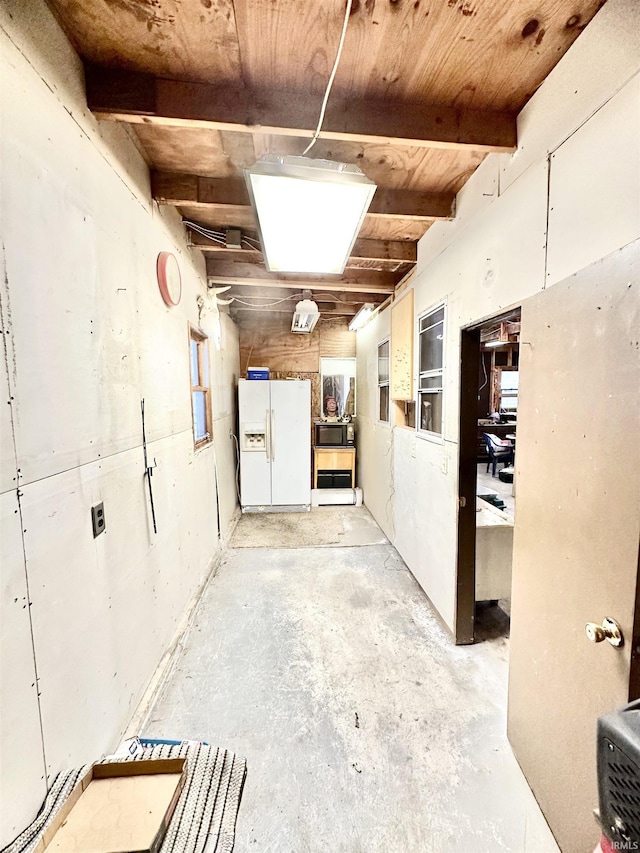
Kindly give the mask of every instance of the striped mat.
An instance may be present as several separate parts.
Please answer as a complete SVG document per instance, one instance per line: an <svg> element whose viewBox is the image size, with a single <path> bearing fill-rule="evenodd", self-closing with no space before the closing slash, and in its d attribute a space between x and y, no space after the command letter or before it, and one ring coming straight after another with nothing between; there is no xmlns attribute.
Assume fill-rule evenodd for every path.
<svg viewBox="0 0 640 853"><path fill-rule="evenodd" d="M147 747L135 755L121 759L104 759L108 760L132 760L187 757L187 775L184 787L160 849L160 853L231 853L234 847L236 822L246 773L246 761L232 753L199 743L184 743L176 745L163 744ZM40 812L34 822L0 853L31 853L78 781L88 771L90 764L80 768L59 774L52 785Z"/></svg>

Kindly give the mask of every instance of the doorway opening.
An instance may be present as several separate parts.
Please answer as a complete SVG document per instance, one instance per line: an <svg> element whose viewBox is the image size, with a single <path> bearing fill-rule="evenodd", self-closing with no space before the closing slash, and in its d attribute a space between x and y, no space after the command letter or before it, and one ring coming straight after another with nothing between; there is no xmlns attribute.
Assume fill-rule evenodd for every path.
<svg viewBox="0 0 640 853"><path fill-rule="evenodd" d="M517 434L519 370L520 307L462 330L461 354L459 509L456 621L456 643L470 643L509 635L513 538L516 507L515 461Z"/></svg>

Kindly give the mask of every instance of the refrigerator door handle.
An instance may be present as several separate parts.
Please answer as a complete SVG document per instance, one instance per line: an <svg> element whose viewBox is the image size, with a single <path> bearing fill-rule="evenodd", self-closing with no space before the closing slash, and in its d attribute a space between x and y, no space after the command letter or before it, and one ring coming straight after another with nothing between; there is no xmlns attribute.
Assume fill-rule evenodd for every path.
<svg viewBox="0 0 640 853"><path fill-rule="evenodd" d="M270 415L269 409L266 410L265 419L266 445L266 461L268 464L270 463L271 445Z"/></svg>
<svg viewBox="0 0 640 853"><path fill-rule="evenodd" d="M274 420L275 410L271 409L271 414L270 440L271 450L271 459L275 461L275 427Z"/></svg>

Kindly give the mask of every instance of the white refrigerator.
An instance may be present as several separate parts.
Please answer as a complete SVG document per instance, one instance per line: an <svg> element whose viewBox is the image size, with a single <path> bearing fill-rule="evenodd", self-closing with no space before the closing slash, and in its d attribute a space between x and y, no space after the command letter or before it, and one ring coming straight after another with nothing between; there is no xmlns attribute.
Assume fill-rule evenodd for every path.
<svg viewBox="0 0 640 853"><path fill-rule="evenodd" d="M311 384L309 380L240 380L238 386L240 446L240 490L242 511L304 511L310 509L311 469Z"/></svg>

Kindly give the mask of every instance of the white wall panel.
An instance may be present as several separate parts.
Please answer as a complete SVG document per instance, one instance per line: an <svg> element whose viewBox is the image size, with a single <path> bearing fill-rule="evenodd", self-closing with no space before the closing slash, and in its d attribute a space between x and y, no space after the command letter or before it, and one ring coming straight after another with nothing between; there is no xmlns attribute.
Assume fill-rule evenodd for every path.
<svg viewBox="0 0 640 853"><path fill-rule="evenodd" d="M455 218L449 222L434 222L428 230L428 239L422 239L419 243L419 247L416 271L419 274L431 264L437 256L456 240L470 223L485 210L499 196L499 176L500 158L496 155L487 155L480 166L472 175L456 197L455 206Z"/></svg>
<svg viewBox="0 0 640 853"><path fill-rule="evenodd" d="M35 816L46 792L43 746L39 720L37 690L31 632L21 529L16 492L0 495L0 718L3 730L9 734L0 744L0 843L12 840Z"/></svg>
<svg viewBox="0 0 640 853"><path fill-rule="evenodd" d="M14 500L16 466L21 469L27 566L31 593L35 654L40 677L44 746L49 777L64 767L95 759L115 745L176 629L186 605L201 584L219 548L216 504L227 528L236 509L234 449L227 435L235 421L235 385L239 359L237 330L228 318L223 320L222 350L210 347L215 444L194 452L191 415L188 326L198 322L196 296L206 288L204 259L188 247L179 214L151 202L147 166L126 130L95 121L84 104L81 64L46 7L37 0L11 1L0 9L2 128L1 216L6 262L3 309L10 304L11 324L7 338L14 402L17 461L13 454L5 389L2 401L2 490ZM12 745L35 744L29 696L16 687L16 702L2 715L0 746L10 757L2 784L17 776ZM180 306L169 309L162 302L156 279L156 255L165 249L177 255L184 283ZM140 402L144 396L149 457L158 461L152 477L159 532L152 532L144 470ZM28 790L25 809L43 798L41 742L39 770L27 749L18 791ZM93 540L90 506L104 500L107 531ZM11 603L3 588L1 620L22 639ZM13 689L14 670L3 664L0 693ZM10 830L1 824L0 846L9 840ZM0 379L6 390L7 365Z"/></svg>
<svg viewBox="0 0 640 853"><path fill-rule="evenodd" d="M393 471L394 505L403 511L395 513L394 544L408 566L417 567L420 563L419 553L422 542L423 520L420 516L419 502L417 498L418 492L418 444L422 442L417 438L415 430L397 427L394 431L394 467Z"/></svg>
<svg viewBox="0 0 640 853"><path fill-rule="evenodd" d="M607 0L594 19L551 72L518 116L518 149L513 156L500 156L501 171L500 182L504 189L518 178L530 165L553 151L570 136L637 73L640 66L640 4L635 0Z"/></svg>
<svg viewBox="0 0 640 853"><path fill-rule="evenodd" d="M478 202L477 214L459 234L458 242L444 249L414 280L416 317L446 299L445 350L444 441L418 437L413 444L394 430L394 478L369 475L364 500L380 524L380 512L394 520L393 541L417 579L451 628L454 616L457 513L457 452L459 409L459 366L460 328L474 320L496 313L539 290L544 279L547 173L546 160L527 170L514 187L490 204ZM371 335L358 334L359 365L368 363L373 345ZM366 460L361 463L366 473L372 464ZM362 448L363 454L369 454L370 442ZM416 368L418 356L418 338L416 334ZM376 446L380 461L384 458ZM408 471L416 471L409 480Z"/></svg>
<svg viewBox="0 0 640 853"><path fill-rule="evenodd" d="M456 537L457 523L457 480L455 448L439 445L426 441L419 441L417 447L416 472L416 511L419 521L420 538L417 549L417 561L412 570L416 578L449 626L453 626L455 594L455 563L457 547ZM395 512L405 511L403 506Z"/></svg>
<svg viewBox="0 0 640 853"><path fill-rule="evenodd" d="M153 533L142 452L140 447L24 487L22 503L31 590L35 648L39 667L43 722L49 778L60 770L92 759L110 749L129 718L163 652L188 601L217 546L213 465L194 459L191 431L149 444L149 455L157 464L152 481L158 533ZM106 529L98 538L93 538L90 507L104 501ZM211 502L191 500L192 495L211 496ZM210 448L201 453L212 457Z"/></svg>
<svg viewBox="0 0 640 853"><path fill-rule="evenodd" d="M15 366L13 346L10 293L7 285L4 267L4 249L0 245L0 302L2 333L0 344L0 493L15 489L17 482L17 465L14 445L11 404L12 386L15 380Z"/></svg>
<svg viewBox="0 0 640 853"><path fill-rule="evenodd" d="M41 702L49 779L64 767L72 767L102 753L116 722L118 701L113 679L115 671L113 608L111 597L112 576L99 565L97 555L101 543L93 540L89 510L98 491L99 468L97 463L25 486L22 506L31 593L35 645L40 677Z"/></svg>
<svg viewBox="0 0 640 853"><path fill-rule="evenodd" d="M456 576L460 329L516 306L554 282L636 238L639 232L640 166L638 123L638 79L630 79L640 66L639 42L640 6L627 0L609 0L520 116L519 148L515 155L489 155L458 196L455 221L433 225L418 244L418 270L414 280L416 317L445 299L447 308L445 335L444 443L409 439L402 429L395 429L392 473L377 473L384 451L376 441L372 422L363 422L358 443L365 501L449 626L453 628ZM358 395L365 400L370 381L377 333L386 321L387 309L374 327L358 333ZM549 197L549 167L547 155L572 133L571 138L557 150L551 169L551 201ZM607 62L601 77L597 64ZM619 57L616 52L627 49L627 56Z"/></svg>
<svg viewBox="0 0 640 853"><path fill-rule="evenodd" d="M150 438L160 438L190 425L186 317L197 323L196 295L199 277L189 254L175 244L162 215L150 221L151 204L143 205L123 181L115 178L112 164L60 105L42 81L35 81L26 60L8 43L6 83L3 87L3 117L11 132L3 135L4 186L2 196L2 216L14 325L33 331L15 341L17 370L16 441L25 483L136 445L140 439L139 406L142 391L155 415L150 422ZM161 300L156 279L156 257L161 250L173 250L179 258L183 280L183 304L177 309L168 309ZM39 126L47 126L47 135L39 133ZM47 422L45 443L41 425Z"/></svg>
<svg viewBox="0 0 640 853"><path fill-rule="evenodd" d="M390 329L390 312L386 311L376 317L358 332L357 347L358 352L356 370L358 408L356 444L356 477L357 485L363 489L364 501L387 536L393 540L394 534L393 502L390 498L393 480L393 466L392 431L389 425L379 422L378 398L377 345L389 337Z"/></svg>
<svg viewBox="0 0 640 853"><path fill-rule="evenodd" d="M235 444L230 435L237 433L236 417L237 401L237 383L240 373L238 328L228 315L220 315L221 348L218 352L211 344L212 362L211 374L212 380L213 428L215 451L215 457L218 485L221 535L225 537L238 507L236 479L236 471L237 461ZM209 334L212 342L215 338L215 329L209 319L205 318L201 328Z"/></svg>
<svg viewBox="0 0 640 853"><path fill-rule="evenodd" d="M636 77L554 152L551 158L549 210L549 237L546 287L558 282L640 236L640 193L637 188L640 175L640 75Z"/></svg>

